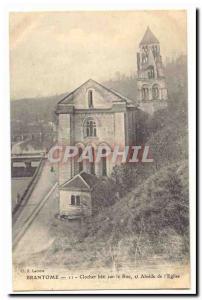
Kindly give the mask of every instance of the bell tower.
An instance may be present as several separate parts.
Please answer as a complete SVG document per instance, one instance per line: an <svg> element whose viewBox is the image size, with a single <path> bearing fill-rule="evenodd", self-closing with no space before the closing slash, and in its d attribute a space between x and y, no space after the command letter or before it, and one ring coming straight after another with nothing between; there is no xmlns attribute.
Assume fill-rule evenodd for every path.
<svg viewBox="0 0 202 300"><path fill-rule="evenodd" d="M148 26L147 29L139 45L139 51L137 54L137 78L138 96L138 100L140 108L147 113L152 114L156 111L167 107L167 101L168 97L163 65L160 50L160 45L159 41L152 32Z"/></svg>

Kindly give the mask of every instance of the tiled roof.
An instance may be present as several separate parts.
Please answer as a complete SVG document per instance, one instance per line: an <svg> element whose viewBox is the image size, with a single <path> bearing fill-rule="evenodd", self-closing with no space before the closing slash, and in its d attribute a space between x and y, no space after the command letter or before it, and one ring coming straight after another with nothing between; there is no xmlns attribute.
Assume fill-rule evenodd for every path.
<svg viewBox="0 0 202 300"><path fill-rule="evenodd" d="M81 172L80 175L91 188L96 184L98 183L99 179L94 175L89 174L85 172Z"/></svg>
<svg viewBox="0 0 202 300"><path fill-rule="evenodd" d="M148 44L159 43L159 41L152 32L148 26L147 29L140 43L140 45Z"/></svg>
<svg viewBox="0 0 202 300"><path fill-rule="evenodd" d="M83 171L83 172L80 173L76 175L72 178L60 186L60 189L65 190L73 190L90 191L93 187L94 185L98 183L98 178L94 175L89 174Z"/></svg>

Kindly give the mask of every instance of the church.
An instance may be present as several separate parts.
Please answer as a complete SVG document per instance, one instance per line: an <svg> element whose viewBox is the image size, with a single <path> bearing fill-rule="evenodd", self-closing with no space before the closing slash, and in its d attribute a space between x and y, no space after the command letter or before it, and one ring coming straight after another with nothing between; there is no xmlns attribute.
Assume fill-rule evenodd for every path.
<svg viewBox="0 0 202 300"><path fill-rule="evenodd" d="M158 40L148 27L139 45L139 51L137 54L137 77L138 97L136 101L131 100L115 91L106 87L99 83L91 79L84 83L72 92L66 96L57 104L56 113L58 117L58 145L78 146L79 156L82 156L83 149L89 144L95 152L98 147L103 146L103 155L104 153L104 146L110 147L113 151L115 145L122 147L135 145L137 132L136 131L136 120L140 110L152 115L156 111L167 107L167 91L160 49L160 44ZM118 163L106 158L104 154L100 162L84 160L80 161L72 159L63 164L59 164L59 214L68 218L78 218L84 216L91 216L94 210L93 205L94 186L99 183L99 178L110 175L114 166Z"/></svg>

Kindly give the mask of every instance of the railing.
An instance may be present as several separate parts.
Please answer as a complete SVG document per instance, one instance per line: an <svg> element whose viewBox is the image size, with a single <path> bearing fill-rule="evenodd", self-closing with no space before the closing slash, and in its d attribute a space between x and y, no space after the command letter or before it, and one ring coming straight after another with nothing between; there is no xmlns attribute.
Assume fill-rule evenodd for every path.
<svg viewBox="0 0 202 300"><path fill-rule="evenodd" d="M35 172L26 189L21 197L19 201L16 205L12 212L12 213L13 218L16 214L19 208L20 207L24 206L27 202L30 196L33 191L36 184L41 174L44 164L44 158L45 157L41 158L40 162Z"/></svg>

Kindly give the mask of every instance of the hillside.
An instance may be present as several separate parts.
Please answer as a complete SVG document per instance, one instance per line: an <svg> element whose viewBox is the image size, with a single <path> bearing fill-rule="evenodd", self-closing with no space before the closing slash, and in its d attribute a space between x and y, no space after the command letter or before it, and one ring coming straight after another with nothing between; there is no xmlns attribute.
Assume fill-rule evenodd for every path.
<svg viewBox="0 0 202 300"><path fill-rule="evenodd" d="M57 95L49 97L29 98L20 99L16 100L11 100L11 120L14 121L19 120L26 124L26 122L36 122L39 120L45 120L46 122L53 121L55 120L54 111L55 111L55 107L58 102L65 95L63 94L59 95Z"/></svg>
<svg viewBox="0 0 202 300"><path fill-rule="evenodd" d="M189 253L188 248L189 223L188 192L187 161L182 161L178 163L162 169L155 174L151 176L143 183L115 204L102 210L99 214L90 219L81 221L83 223L71 222L67 222L54 219L50 229L50 233L55 240L44 254L42 259L40 254L28 259L36 264L39 259L41 264L56 266L63 266L69 269L80 268L78 269L93 268L107 268L116 270L120 270L123 266L133 268L143 265L147 265L171 264L176 262L181 263L187 261Z"/></svg>

